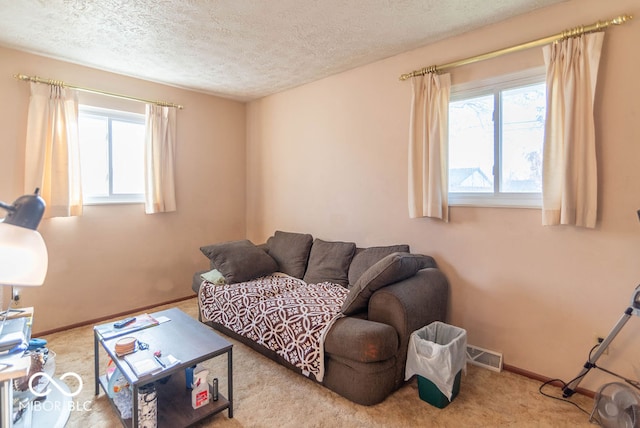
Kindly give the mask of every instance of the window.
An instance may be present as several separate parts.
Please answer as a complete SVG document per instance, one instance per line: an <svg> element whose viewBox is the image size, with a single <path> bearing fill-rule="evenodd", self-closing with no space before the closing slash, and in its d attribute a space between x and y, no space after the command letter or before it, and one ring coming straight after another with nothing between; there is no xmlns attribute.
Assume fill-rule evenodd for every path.
<svg viewBox="0 0 640 428"><path fill-rule="evenodd" d="M79 106L79 129L83 198L85 204L118 203L144 202L144 194L145 188L144 173L145 117L141 114Z"/></svg>
<svg viewBox="0 0 640 428"><path fill-rule="evenodd" d="M449 108L449 136L448 151L449 173L449 205L541 207L542 171L542 155L545 122L546 96L544 71L534 70L523 75L503 77L498 80L479 82L453 88Z"/></svg>

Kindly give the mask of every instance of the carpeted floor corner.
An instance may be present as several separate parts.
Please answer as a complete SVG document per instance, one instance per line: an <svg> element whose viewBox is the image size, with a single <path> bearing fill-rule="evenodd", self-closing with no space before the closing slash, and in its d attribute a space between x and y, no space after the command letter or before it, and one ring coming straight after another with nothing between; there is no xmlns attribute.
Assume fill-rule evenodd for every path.
<svg viewBox="0 0 640 428"><path fill-rule="evenodd" d="M410 381L380 404L373 406L362 406L353 403L325 388L275 363L236 341L229 339L234 345L233 355L234 417L229 420L227 410L197 423L196 427L380 427L590 427L588 415L572 405L542 396L538 391L540 383L509 372L497 373L470 365L462 377L460 391L456 399L442 410L419 399L416 379ZM50 349L56 352L56 376L69 372L79 373L84 383L80 394L73 398L75 405L66 426L72 428L109 428L121 426L118 416L103 392L94 396L93 332L91 325L44 336ZM210 371L210 378L218 377L221 393L226 395L226 355L204 363ZM197 319L197 302L195 298L172 305L162 306L147 312L152 312L174 306ZM576 394L571 400L589 413L593 405L593 399ZM106 354L101 350L101 365L106 365ZM559 394L557 388L549 387L549 392Z"/></svg>

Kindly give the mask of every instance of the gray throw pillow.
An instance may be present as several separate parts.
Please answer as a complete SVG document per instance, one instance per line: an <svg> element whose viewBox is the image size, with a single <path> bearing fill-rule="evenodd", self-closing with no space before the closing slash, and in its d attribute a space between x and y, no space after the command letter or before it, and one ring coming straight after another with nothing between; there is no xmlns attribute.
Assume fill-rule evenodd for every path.
<svg viewBox="0 0 640 428"><path fill-rule="evenodd" d="M224 277L225 281L229 284L248 281L277 271L278 267L276 261L263 250L254 245L250 240L238 240L205 246L200 248L203 254L210 259L212 267L218 270Z"/></svg>
<svg viewBox="0 0 640 428"><path fill-rule="evenodd" d="M380 260L390 254L397 252L404 252L409 253L410 251L409 245L401 244L402 245L397 245L377 247L371 247L363 249L357 249L354 257L349 268L348 276L350 285L354 285L364 272Z"/></svg>
<svg viewBox="0 0 640 428"><path fill-rule="evenodd" d="M416 274L419 270L429 267L435 267L435 262L432 257L417 254L403 253L393 253L383 258L367 270L362 275L351 289L342 307L342 312L346 315L351 315L363 310L367 309L369 299L374 292L386 286L411 277Z"/></svg>
<svg viewBox="0 0 640 428"><path fill-rule="evenodd" d="M347 287L348 283L348 270L356 249L355 243L343 242L331 242L315 239L311 248L307 269L303 279L307 283L318 283L327 281Z"/></svg>
<svg viewBox="0 0 640 428"><path fill-rule="evenodd" d="M268 252L271 257L278 263L279 271L300 279L304 276L313 240L311 234L306 234L276 231L274 235L267 240Z"/></svg>

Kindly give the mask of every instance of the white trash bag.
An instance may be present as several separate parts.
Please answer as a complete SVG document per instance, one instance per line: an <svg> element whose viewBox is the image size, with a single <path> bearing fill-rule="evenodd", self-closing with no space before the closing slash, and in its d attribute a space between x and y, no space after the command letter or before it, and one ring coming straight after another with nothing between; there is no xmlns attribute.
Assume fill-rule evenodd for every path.
<svg viewBox="0 0 640 428"><path fill-rule="evenodd" d="M442 322L436 321L412 333L409 340L405 373L405 380L409 380L415 373L429 380L451 401L455 377L460 370L466 371L466 347L467 343L466 330Z"/></svg>

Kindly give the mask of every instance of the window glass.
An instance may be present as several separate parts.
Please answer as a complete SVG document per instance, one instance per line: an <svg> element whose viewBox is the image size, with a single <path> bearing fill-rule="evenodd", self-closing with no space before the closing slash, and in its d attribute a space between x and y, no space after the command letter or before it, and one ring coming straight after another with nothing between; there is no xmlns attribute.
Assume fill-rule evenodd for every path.
<svg viewBox="0 0 640 428"><path fill-rule="evenodd" d="M109 194L109 164L108 119L101 117L84 115L80 114L79 119L80 145L82 179L83 197L92 196L107 197Z"/></svg>
<svg viewBox="0 0 640 428"><path fill-rule="evenodd" d="M112 128L113 191L114 194L144 194L144 138L145 128L138 123L119 121L112 121Z"/></svg>
<svg viewBox="0 0 640 428"><path fill-rule="evenodd" d="M502 169L500 190L506 192L541 192L542 180L542 148L544 137L545 111L546 107L545 92L545 84L540 84L502 91Z"/></svg>
<svg viewBox="0 0 640 428"><path fill-rule="evenodd" d="M492 94L486 96L476 97L450 103L449 112L449 119L451 124L449 132L449 192L493 192L494 136L493 113L494 102Z"/></svg>
<svg viewBox="0 0 640 428"><path fill-rule="evenodd" d="M546 90L544 80L544 71L534 70L518 76L507 76L454 88L449 106L448 170L449 176L449 201L451 205L540 207L542 182L542 151L544 139L546 100Z"/></svg>
<svg viewBox="0 0 640 428"><path fill-rule="evenodd" d="M144 116L133 113L80 106L79 113L79 129L83 195L84 204L144 202L144 151L145 129Z"/></svg>

